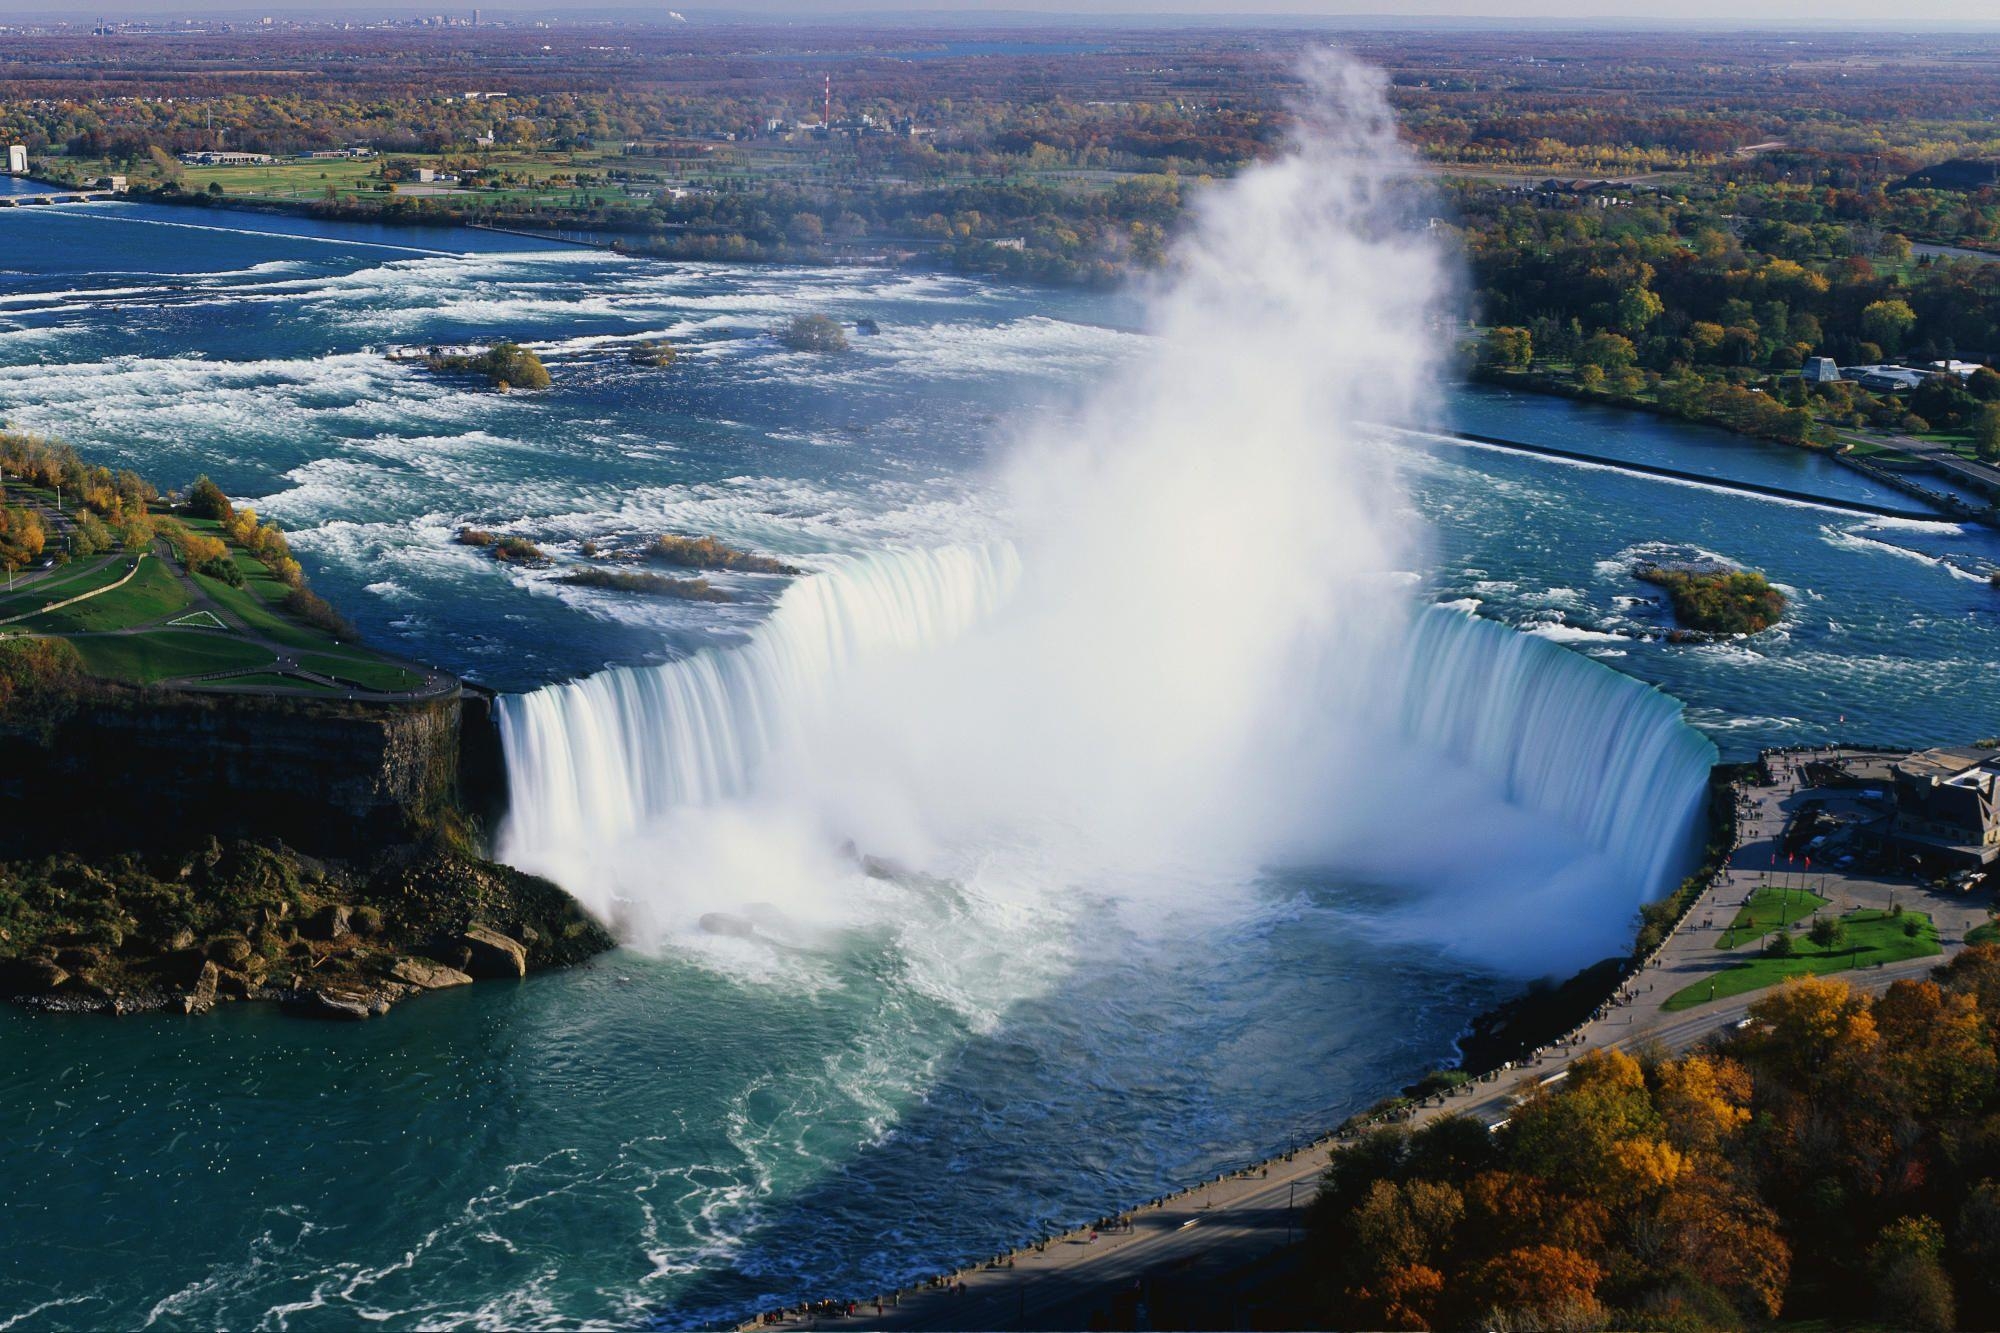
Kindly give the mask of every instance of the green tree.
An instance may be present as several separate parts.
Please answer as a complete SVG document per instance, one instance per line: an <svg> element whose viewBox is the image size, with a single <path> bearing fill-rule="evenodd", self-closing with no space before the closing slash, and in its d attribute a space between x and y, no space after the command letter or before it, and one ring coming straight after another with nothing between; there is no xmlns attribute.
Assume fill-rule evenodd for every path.
<svg viewBox="0 0 2000 1333"><path fill-rule="evenodd" d="M1578 364L1595 366L1607 372L1631 368L1637 361L1636 347L1631 340L1619 334L1601 330L1587 338L1577 352Z"/></svg>
<svg viewBox="0 0 2000 1333"><path fill-rule="evenodd" d="M226 523L234 518L233 506L224 492L206 474L198 476L190 489L186 504L188 512L197 517L207 518Z"/></svg>
<svg viewBox="0 0 2000 1333"><path fill-rule="evenodd" d="M1622 291L1617 304L1616 319L1617 327L1622 333L1635 337L1643 334L1665 311L1664 301L1655 293L1645 286L1631 286Z"/></svg>
<svg viewBox="0 0 2000 1333"><path fill-rule="evenodd" d="M1814 922L1808 933L1808 937L1815 946L1824 951L1836 950L1845 940L1846 934L1844 925L1837 918L1825 917Z"/></svg>
<svg viewBox="0 0 2000 1333"><path fill-rule="evenodd" d="M1893 298L1871 302L1861 312L1860 329L1866 339L1879 345L1885 353L1892 354L1899 350L1904 339L1917 322L1917 315L1905 300Z"/></svg>
<svg viewBox="0 0 2000 1333"><path fill-rule="evenodd" d="M1482 343L1481 358L1488 365L1508 369L1525 369L1533 363L1533 340L1529 329L1513 326L1498 326L1489 330Z"/></svg>
<svg viewBox="0 0 2000 1333"><path fill-rule="evenodd" d="M1979 459L1990 462L2000 461L2000 403L1986 403L1972 421L1972 439Z"/></svg>

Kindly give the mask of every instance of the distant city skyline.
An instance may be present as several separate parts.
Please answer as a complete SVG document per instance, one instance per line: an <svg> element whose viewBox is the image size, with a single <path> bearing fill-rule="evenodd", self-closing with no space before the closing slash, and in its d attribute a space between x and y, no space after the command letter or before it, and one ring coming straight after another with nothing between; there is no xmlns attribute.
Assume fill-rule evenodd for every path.
<svg viewBox="0 0 2000 1333"><path fill-rule="evenodd" d="M1766 0L1748 5L1727 0L1411 0L1252 0L1234 5L1211 0L1076 0L1057 9L1029 0L717 0L695 5L607 3L603 0L542 0L533 6L481 5L485 18L508 21L556 17L600 20L665 21L674 10L696 23L706 18L724 20L871 19L965 23L971 21L1025 22L1038 17L1070 26L1093 19L1208 18L1248 24L1265 17L1293 22L1321 18L1349 25L1447 25L1457 20L1482 27L1560 23L1614 26L1843 26L1851 28L1997 27L2000 21L1990 0L1924 0L1888 12L1870 0ZM0 20L157 17L240 18L267 15L325 20L347 16L360 19L419 14L470 14L474 6L427 0L282 0L266 6L243 0L98 0L83 11L51 9L45 0L0 0Z"/></svg>

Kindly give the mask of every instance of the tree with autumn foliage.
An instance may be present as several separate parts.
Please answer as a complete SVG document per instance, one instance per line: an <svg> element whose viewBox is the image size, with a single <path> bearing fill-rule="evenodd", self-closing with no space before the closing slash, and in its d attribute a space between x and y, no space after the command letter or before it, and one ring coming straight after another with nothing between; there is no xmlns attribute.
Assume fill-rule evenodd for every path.
<svg viewBox="0 0 2000 1333"><path fill-rule="evenodd" d="M1781 1319L1933 1330L2000 1325L2000 946L1972 946L1926 979L1899 980L1874 998L1835 978L1799 977L1756 1001L1747 1024L1681 1056L1610 1049L1575 1060L1562 1083L1529 1089L1497 1131L1455 1116L1416 1129L1382 1128L1335 1152L1309 1219L1305 1270L1314 1275L1292 1302L1296 1320L1330 1328L1731 1328Z"/></svg>

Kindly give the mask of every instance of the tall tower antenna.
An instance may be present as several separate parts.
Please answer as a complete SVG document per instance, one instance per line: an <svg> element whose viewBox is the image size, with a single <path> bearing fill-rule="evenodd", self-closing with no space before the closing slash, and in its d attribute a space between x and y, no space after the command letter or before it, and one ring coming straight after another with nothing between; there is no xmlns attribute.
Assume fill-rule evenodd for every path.
<svg viewBox="0 0 2000 1333"><path fill-rule="evenodd" d="M823 126L829 129L831 128L830 105L831 99L831 83L830 72L825 75L825 86L823 112Z"/></svg>

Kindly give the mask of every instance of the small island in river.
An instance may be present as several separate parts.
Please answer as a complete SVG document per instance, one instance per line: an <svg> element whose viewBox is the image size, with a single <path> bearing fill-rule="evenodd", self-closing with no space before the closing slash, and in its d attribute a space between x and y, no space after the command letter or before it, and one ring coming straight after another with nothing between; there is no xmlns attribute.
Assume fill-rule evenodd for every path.
<svg viewBox="0 0 2000 1333"><path fill-rule="evenodd" d="M1676 619L1683 630L1709 635L1726 636L1755 634L1780 621L1787 607L1786 597L1759 572L1733 569L1715 563L1663 564L1647 562L1634 567L1633 576L1666 589Z"/></svg>

